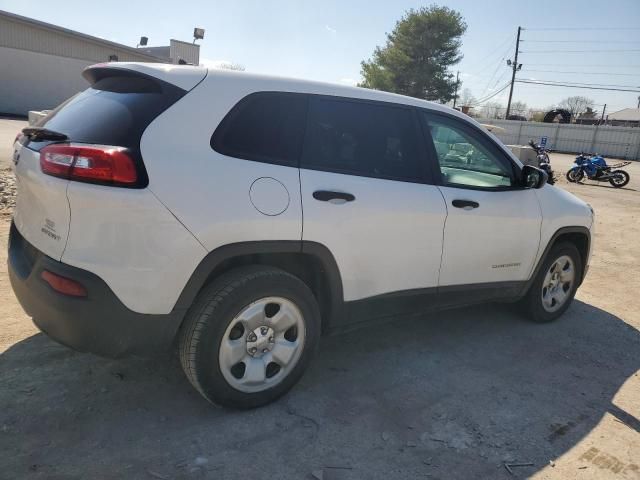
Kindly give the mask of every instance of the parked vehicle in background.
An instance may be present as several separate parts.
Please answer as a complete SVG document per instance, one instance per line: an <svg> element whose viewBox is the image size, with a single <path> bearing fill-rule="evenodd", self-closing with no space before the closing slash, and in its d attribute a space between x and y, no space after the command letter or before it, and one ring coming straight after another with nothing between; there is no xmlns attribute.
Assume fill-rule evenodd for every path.
<svg viewBox="0 0 640 480"><path fill-rule="evenodd" d="M529 140L529 144L536 153L537 163L539 168L547 173L548 177L548 183L552 185L555 184L555 180L554 173L551 167L551 163L549 155L547 150L543 147L537 144L533 140Z"/></svg>
<svg viewBox="0 0 640 480"><path fill-rule="evenodd" d="M379 318L490 301L518 302L530 320L549 323L566 311L586 273L591 253L592 208L566 191L545 186L546 175L535 167L525 166L471 118L441 105L373 90L194 67L110 62L90 67L83 73L92 86L56 109L41 125L26 130L13 147L19 194L9 240L9 272L15 295L39 328L53 338L76 349L111 356L160 350L177 343L182 365L192 385L212 403L243 408L260 406L283 395L299 380L318 346L320 334Z"/></svg>
<svg viewBox="0 0 640 480"><path fill-rule="evenodd" d="M574 165L566 172L566 179L570 182L580 182L586 177L590 180L608 182L615 188L620 188L626 186L630 180L630 175L625 171L619 169L632 163L628 161L618 163L614 165L608 165L603 157L597 154L589 156L582 153L575 158Z"/></svg>

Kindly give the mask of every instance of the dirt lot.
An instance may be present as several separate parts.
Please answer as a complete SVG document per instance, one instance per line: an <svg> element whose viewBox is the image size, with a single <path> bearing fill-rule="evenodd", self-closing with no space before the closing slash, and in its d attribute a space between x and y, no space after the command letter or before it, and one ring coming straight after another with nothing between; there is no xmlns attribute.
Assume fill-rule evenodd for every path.
<svg viewBox="0 0 640 480"><path fill-rule="evenodd" d="M239 412L213 408L195 393L183 376L175 356L114 361L73 352L38 333L15 300L3 268L0 272L0 478L99 479L286 478L365 479L414 478L599 478L640 479L640 308L636 300L640 287L640 163L628 168L633 181L624 191L597 184L561 185L592 204L597 212L597 230L591 270L572 307L562 319L551 325L532 325L504 306L490 306L442 313L426 317L398 319L385 325L323 339L319 356L300 384L285 399L259 410ZM0 263L5 263L9 216L0 219ZM557 171L564 172L572 157L556 155L551 158ZM505 469L504 462L521 465Z"/></svg>
<svg viewBox="0 0 640 480"><path fill-rule="evenodd" d="M13 141L15 137L21 129L27 126L29 122L18 119L9 119L0 117L0 170L10 166L10 160L13 148Z"/></svg>

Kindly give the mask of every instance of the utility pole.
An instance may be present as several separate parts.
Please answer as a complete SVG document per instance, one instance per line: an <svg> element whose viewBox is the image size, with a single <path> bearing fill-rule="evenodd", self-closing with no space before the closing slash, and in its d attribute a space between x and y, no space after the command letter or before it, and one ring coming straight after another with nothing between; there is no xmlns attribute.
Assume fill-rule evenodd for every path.
<svg viewBox="0 0 640 480"><path fill-rule="evenodd" d="M518 58L520 38L521 31L521 27L519 26L517 31L517 35L515 53L514 61L508 60L506 64L512 66L512 77L509 96L505 119L509 118L511 105L514 86L515 80L516 72L520 70L522 66L521 64L518 64Z"/></svg>
<svg viewBox="0 0 640 480"><path fill-rule="evenodd" d="M604 104L602 112L600 122L598 123L602 124L604 119L606 109L607 105L608 104Z"/></svg>
<svg viewBox="0 0 640 480"><path fill-rule="evenodd" d="M453 107L455 110L456 105L458 88L459 86L459 72L458 70L456 77L456 81L455 92L453 102ZM639 98L640 100L640 97Z"/></svg>
<svg viewBox="0 0 640 480"><path fill-rule="evenodd" d="M640 96L638 96L638 104L637 108L639 108L640 110Z"/></svg>

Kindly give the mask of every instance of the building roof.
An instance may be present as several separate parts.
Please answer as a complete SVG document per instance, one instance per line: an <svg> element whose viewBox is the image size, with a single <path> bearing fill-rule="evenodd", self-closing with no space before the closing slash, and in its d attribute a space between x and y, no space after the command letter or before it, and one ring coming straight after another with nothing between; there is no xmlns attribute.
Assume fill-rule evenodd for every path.
<svg viewBox="0 0 640 480"><path fill-rule="evenodd" d="M608 120L627 121L636 121L640 122L640 108L628 108L612 113L608 115Z"/></svg>
<svg viewBox="0 0 640 480"><path fill-rule="evenodd" d="M92 43L130 52L130 53L142 58L146 57L151 61L158 62L158 57L153 55L147 54L143 51L132 47L89 35L52 24L16 14L2 10L0 10L0 17L4 17L15 21L31 25L43 29L79 38Z"/></svg>

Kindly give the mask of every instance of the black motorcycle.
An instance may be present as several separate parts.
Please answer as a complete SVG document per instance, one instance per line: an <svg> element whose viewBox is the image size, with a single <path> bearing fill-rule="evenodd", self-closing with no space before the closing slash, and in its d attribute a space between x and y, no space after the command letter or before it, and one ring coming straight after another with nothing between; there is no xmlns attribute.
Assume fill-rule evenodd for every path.
<svg viewBox="0 0 640 480"><path fill-rule="evenodd" d="M550 163L550 159L547 150L543 147L537 144L533 140L529 140L529 144L536 153L538 167L547 173L548 177L547 183L553 185L555 182L554 173L551 167Z"/></svg>

